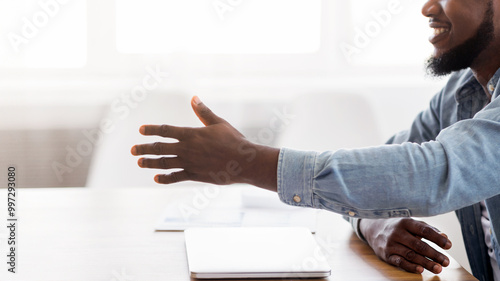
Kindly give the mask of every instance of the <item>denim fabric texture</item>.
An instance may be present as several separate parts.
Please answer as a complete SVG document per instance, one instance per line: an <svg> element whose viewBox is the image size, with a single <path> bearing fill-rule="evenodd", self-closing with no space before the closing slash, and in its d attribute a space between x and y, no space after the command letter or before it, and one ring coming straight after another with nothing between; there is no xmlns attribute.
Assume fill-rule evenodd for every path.
<svg viewBox="0 0 500 281"><path fill-rule="evenodd" d="M286 148L281 148L278 164L278 194L283 202L292 205L329 210L353 218L383 218L417 216L429 216L456 211L460 221L467 251L474 275L481 280L491 280L491 269L487 253L483 253L484 237L479 217L474 211L480 201L485 200L491 223L493 243L498 262L500 262L497 235L500 231L500 109L499 69L491 79L487 87L492 97L490 102L483 89L473 75L471 70L467 69L452 74L444 88L433 97L428 108L417 116L409 130L398 133L383 146L322 152L299 151Z"/></svg>

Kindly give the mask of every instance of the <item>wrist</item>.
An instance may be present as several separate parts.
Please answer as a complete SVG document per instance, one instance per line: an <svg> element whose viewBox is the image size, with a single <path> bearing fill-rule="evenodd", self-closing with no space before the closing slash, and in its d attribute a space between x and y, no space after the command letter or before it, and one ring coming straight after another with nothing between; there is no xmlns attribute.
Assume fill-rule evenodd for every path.
<svg viewBox="0 0 500 281"><path fill-rule="evenodd" d="M242 183L245 183L273 191L277 191L277 167L280 149L256 144L249 142L239 147L239 152L245 152L246 154L242 162L245 163L242 174L240 179Z"/></svg>
<svg viewBox="0 0 500 281"><path fill-rule="evenodd" d="M376 219L364 219L359 222L359 233L363 238L365 242L369 245L371 245L372 240L373 236L373 232L381 226L377 225L380 220Z"/></svg>

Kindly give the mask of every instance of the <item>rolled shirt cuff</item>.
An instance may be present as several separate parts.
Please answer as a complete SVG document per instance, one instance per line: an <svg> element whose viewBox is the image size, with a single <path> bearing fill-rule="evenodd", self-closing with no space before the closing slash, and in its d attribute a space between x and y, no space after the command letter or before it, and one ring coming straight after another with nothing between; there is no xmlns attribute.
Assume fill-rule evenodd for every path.
<svg viewBox="0 0 500 281"><path fill-rule="evenodd" d="M280 151L278 163L277 190L281 201L289 205L314 208L313 189L313 182L314 168L317 152L305 152L282 148Z"/></svg>

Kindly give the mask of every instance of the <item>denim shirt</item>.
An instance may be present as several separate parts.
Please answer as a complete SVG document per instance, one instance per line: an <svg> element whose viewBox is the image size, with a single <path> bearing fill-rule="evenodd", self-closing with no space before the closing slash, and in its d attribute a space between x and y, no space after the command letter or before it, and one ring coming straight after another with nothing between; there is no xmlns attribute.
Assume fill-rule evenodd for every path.
<svg viewBox="0 0 500 281"><path fill-rule="evenodd" d="M420 216L430 216L457 210L473 274L481 280L490 280L491 274L480 218L481 214L478 202L485 200L491 223L493 247L498 261L500 261L497 235L500 231L500 101L499 69L487 85L492 96L490 104L483 89L473 75L471 69L453 73L444 88L432 98L429 108L418 115L409 130L396 134L384 146L322 152L309 152L282 148L279 155L278 168L278 194L283 202L292 205L330 210L352 218L382 218Z"/></svg>

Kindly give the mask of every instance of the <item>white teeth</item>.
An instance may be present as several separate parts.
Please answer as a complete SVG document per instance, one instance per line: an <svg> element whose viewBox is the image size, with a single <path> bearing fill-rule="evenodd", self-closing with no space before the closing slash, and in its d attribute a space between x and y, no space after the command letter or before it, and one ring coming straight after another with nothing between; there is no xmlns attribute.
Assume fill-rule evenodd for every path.
<svg viewBox="0 0 500 281"><path fill-rule="evenodd" d="M446 28L433 28L434 30L434 35L436 36L448 31L448 29Z"/></svg>

